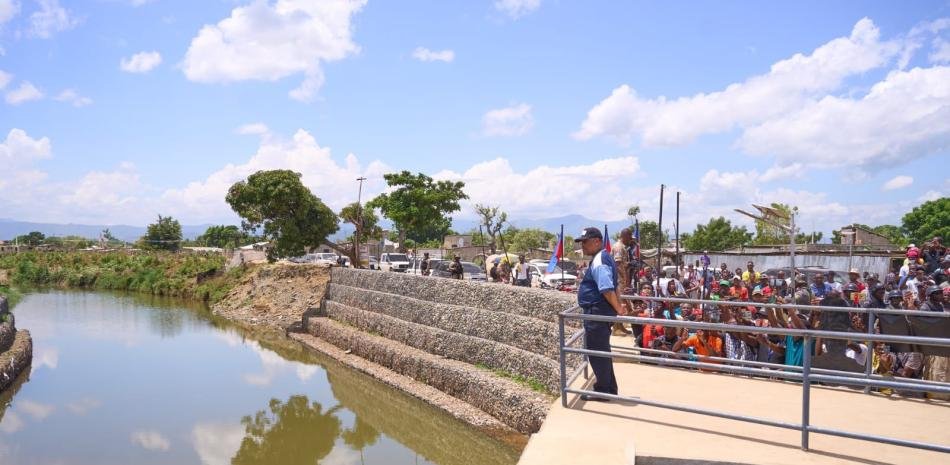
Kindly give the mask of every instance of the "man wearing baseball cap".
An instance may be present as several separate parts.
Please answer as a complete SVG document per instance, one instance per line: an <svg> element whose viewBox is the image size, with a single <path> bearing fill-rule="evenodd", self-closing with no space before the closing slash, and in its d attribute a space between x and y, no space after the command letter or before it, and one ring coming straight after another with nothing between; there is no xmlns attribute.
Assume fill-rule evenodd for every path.
<svg viewBox="0 0 950 465"><path fill-rule="evenodd" d="M610 254L605 251L603 245L603 236L596 227L588 227L575 239L575 243L580 243L584 255L593 257L578 289L578 305L583 309L583 313L589 315L614 316L625 313L617 293L618 278L614 261ZM616 395L618 389L611 358L590 356L588 358L596 379L592 389L597 392ZM611 323L606 322L584 320L585 346L588 350L610 352ZM609 401L604 398L582 395L582 400Z"/></svg>

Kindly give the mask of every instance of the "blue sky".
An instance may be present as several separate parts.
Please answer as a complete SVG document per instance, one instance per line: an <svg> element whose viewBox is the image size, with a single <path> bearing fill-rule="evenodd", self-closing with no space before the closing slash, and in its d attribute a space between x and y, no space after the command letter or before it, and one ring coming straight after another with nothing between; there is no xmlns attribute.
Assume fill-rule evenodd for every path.
<svg viewBox="0 0 950 465"><path fill-rule="evenodd" d="M547 218L572 213L609 221L623 218L628 205L639 204L646 216L657 216L659 183L683 192L683 230L720 214L746 225L731 209L775 200L800 206L804 228L826 231L854 221L871 224L898 223L901 215L924 200L945 196L950 190L950 2L792 2L763 5L758 2L636 2L524 0L436 2L314 1L0 0L0 167L0 218L52 222L145 224L161 212L191 224L237 221L222 199L228 185L259 169L288 168L301 172L314 193L336 209L356 199L356 177L366 175L365 196L383 191L382 173L404 169L466 182L472 202L498 204L515 218ZM472 217L470 203L458 216Z"/></svg>

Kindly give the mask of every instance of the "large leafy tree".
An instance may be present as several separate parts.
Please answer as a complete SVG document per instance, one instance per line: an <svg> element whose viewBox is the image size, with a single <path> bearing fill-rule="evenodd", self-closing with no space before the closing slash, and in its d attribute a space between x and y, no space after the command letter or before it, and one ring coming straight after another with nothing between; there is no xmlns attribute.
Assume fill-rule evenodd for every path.
<svg viewBox="0 0 950 465"><path fill-rule="evenodd" d="M496 254L496 240L499 233L507 221L507 213L500 210L499 206L491 206L475 204L475 212L479 217L481 226L485 226L483 232L487 233L490 239L487 244L490 249L492 254Z"/></svg>
<svg viewBox="0 0 950 465"><path fill-rule="evenodd" d="M639 222L640 243L642 248L647 249L656 248L659 240L662 238L663 245L666 245L669 241L669 236L668 231L661 232L658 223L650 220L649 220Z"/></svg>
<svg viewBox="0 0 950 465"><path fill-rule="evenodd" d="M18 236L13 240L21 245L26 245L35 247L43 243L46 238L44 234L38 231L33 231L27 234Z"/></svg>
<svg viewBox="0 0 950 465"><path fill-rule="evenodd" d="M950 197L944 197L939 199L925 202L903 216L902 221L902 228L910 239L918 245L937 236L941 237L945 242L950 235Z"/></svg>
<svg viewBox="0 0 950 465"><path fill-rule="evenodd" d="M214 225L207 228L205 232L196 238L196 242L202 246L226 248L236 248L254 239L253 237L235 225Z"/></svg>
<svg viewBox="0 0 950 465"><path fill-rule="evenodd" d="M371 208L361 207L356 201L343 208L340 212L339 217L345 222L354 225L355 229L354 236L359 238L361 243L369 239L379 239L382 235L382 229L379 225L379 218Z"/></svg>
<svg viewBox="0 0 950 465"><path fill-rule="evenodd" d="M146 234L139 240L141 249L156 250L177 251L181 247L182 235L182 231L180 223L170 216L166 216L158 215L158 220L154 223L148 225Z"/></svg>
<svg viewBox="0 0 950 465"><path fill-rule="evenodd" d="M683 235L683 241L687 250L700 250L721 251L731 249L749 243L753 235L745 227L733 226L730 221L721 216L717 218L711 218L707 224L699 224L693 233Z"/></svg>
<svg viewBox="0 0 950 465"><path fill-rule="evenodd" d="M406 239L410 239L415 243L423 243L433 240L440 240L449 231L451 224L450 214L460 210L459 202L469 197L463 192L464 182L436 181L423 173L413 174L406 170L398 173L390 173L383 176L392 191L379 195L367 204L367 208L379 208L384 216L392 220L398 232L400 247L405 249Z"/></svg>
<svg viewBox="0 0 950 465"><path fill-rule="evenodd" d="M232 465L272 464L317 464L328 455L333 448L335 441L343 431L340 419L336 416L339 406L325 410L319 402L311 402L305 395L293 395L285 402L272 398L266 410L261 410L252 416L246 416L241 420L246 432L239 448L231 460ZM363 435L369 439L369 432Z"/></svg>
<svg viewBox="0 0 950 465"><path fill-rule="evenodd" d="M905 246L909 244L908 238L899 226L884 224L875 227L871 229L876 233L888 238L891 244L902 246Z"/></svg>
<svg viewBox="0 0 950 465"><path fill-rule="evenodd" d="M338 230L338 216L309 190L300 180L301 174L288 170L257 171L245 181L240 181L231 186L225 200L242 219L242 227L245 232L261 231L264 238L270 241L272 246L268 250L268 260L273 261L281 257L297 256L303 254L308 247L316 247L325 242L327 237Z"/></svg>
<svg viewBox="0 0 950 465"><path fill-rule="evenodd" d="M535 228L517 229L512 236L508 245L508 251L518 253L527 252L533 249L547 248L556 236L549 232Z"/></svg>

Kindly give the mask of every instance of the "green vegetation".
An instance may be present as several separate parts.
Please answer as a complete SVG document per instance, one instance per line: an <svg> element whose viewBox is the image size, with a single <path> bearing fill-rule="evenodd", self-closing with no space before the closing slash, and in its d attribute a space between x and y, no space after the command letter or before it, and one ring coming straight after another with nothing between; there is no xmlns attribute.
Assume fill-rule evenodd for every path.
<svg viewBox="0 0 950 465"><path fill-rule="evenodd" d="M511 373L505 370L492 368L480 363L479 363L474 366L491 372L497 376L511 380L521 385L529 388L537 392L546 394L550 394L549 389L541 382L535 379L522 376L517 374Z"/></svg>
<svg viewBox="0 0 950 465"><path fill-rule="evenodd" d="M131 254L123 252L93 253L72 252L25 252L0 256L0 269L7 270L11 283L20 286L48 286L111 290L133 291L165 296L188 297L213 303L221 299L242 277L246 271L240 267L223 274L225 257L215 254L176 254L157 252Z"/></svg>
<svg viewBox="0 0 950 465"><path fill-rule="evenodd" d="M367 208L380 209L384 216L392 221L398 233L400 247L404 249L413 244L424 244L430 241L441 241L450 229L452 219L449 215L460 210L459 202L469 197L463 192L464 182L436 181L424 174L413 174L408 171L385 174L384 178L391 190L374 198L367 204Z"/></svg>
<svg viewBox="0 0 950 465"><path fill-rule="evenodd" d="M267 253L268 260L272 262L278 258L303 255L308 247L317 247L326 241L327 237L339 230L337 215L309 190L301 181L301 174L288 170L257 171L245 181L239 181L230 187L226 200L231 207L242 219L242 226L245 232L261 231L263 237L271 242L272 246Z"/></svg>
<svg viewBox="0 0 950 465"><path fill-rule="evenodd" d="M719 251L726 250L747 244L752 240L752 234L744 227L733 226L730 221L722 217L710 219L709 223L698 225L693 233L681 233L681 240L687 250L702 250Z"/></svg>
<svg viewBox="0 0 950 465"><path fill-rule="evenodd" d="M945 242L950 234L950 197L943 197L939 199L925 202L903 216L902 221L902 228L907 237L919 245L938 236L942 238Z"/></svg>
<svg viewBox="0 0 950 465"><path fill-rule="evenodd" d="M156 250L177 251L181 246L183 236L180 223L176 220L169 216L165 217L159 215L157 222L147 226L147 233L139 240L141 249L150 250Z"/></svg>

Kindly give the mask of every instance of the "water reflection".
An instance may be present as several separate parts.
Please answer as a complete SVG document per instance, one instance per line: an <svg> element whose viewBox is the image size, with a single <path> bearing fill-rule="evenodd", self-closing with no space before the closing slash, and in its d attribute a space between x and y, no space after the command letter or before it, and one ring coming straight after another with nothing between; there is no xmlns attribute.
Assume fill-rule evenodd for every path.
<svg viewBox="0 0 950 465"><path fill-rule="evenodd" d="M34 335L35 365L0 396L0 464L41 463L88 464L269 464L320 463L324 465L435 463L445 465L506 465L516 463L519 449L493 439L404 394L309 351L281 333L243 329L210 315L206 309L189 307L173 300L117 294L55 291L29 294L17 307L17 322Z"/></svg>

